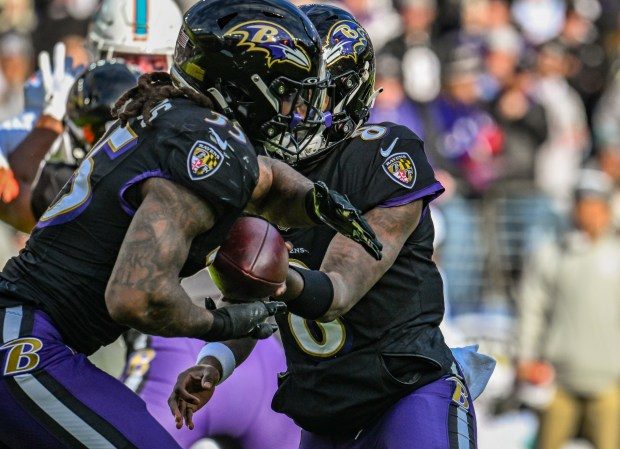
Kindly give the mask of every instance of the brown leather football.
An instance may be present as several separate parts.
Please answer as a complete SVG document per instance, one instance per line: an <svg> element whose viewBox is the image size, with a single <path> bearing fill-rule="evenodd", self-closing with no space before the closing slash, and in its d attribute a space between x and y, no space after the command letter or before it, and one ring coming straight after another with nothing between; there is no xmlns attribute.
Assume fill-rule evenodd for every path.
<svg viewBox="0 0 620 449"><path fill-rule="evenodd" d="M288 269L288 252L284 240L276 229L266 221L257 217L241 217L234 223L225 239L216 254L212 263L208 268L212 279L225 298L240 301L247 301L272 296L276 291L286 280Z"/></svg>

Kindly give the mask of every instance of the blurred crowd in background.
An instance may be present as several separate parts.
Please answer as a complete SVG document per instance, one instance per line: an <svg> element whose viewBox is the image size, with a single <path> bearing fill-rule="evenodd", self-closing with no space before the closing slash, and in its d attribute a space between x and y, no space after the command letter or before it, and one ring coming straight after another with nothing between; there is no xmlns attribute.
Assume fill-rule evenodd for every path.
<svg viewBox="0 0 620 449"><path fill-rule="evenodd" d="M446 335L453 344L478 342L498 359L498 368L480 409L480 448L485 449L540 448L583 447L620 449L620 139L620 0L344 0L333 2L350 10L368 30L377 55L377 86L385 89L376 101L370 122L392 121L409 126L424 139L426 152L447 192L435 203L437 261L444 276L447 304ZM0 0L0 122L7 127L24 108L23 86L36 68L36 54L63 40L75 66L86 64L90 58L84 43L89 20L99 4L99 0ZM24 245L24 236L4 228L0 256L5 259ZM180 8L187 9L194 1L178 0Z"/></svg>

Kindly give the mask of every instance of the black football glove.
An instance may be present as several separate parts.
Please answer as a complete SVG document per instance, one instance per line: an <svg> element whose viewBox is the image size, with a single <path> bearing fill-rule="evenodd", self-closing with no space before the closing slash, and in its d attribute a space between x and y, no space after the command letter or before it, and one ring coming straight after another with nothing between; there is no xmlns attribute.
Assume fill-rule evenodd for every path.
<svg viewBox="0 0 620 449"><path fill-rule="evenodd" d="M213 322L210 330L201 337L207 341L223 341L248 337L259 339L264 339L269 337L278 329L277 325L263 322L269 317L286 312L286 305L282 302L264 302L258 301L250 303L236 304L229 305L213 310L214 303L209 298L204 302L207 309L212 310L213 318Z"/></svg>
<svg viewBox="0 0 620 449"><path fill-rule="evenodd" d="M361 211L354 207L346 196L328 188L325 183L319 181L314 183L314 188L308 192L306 199L306 209L309 216L317 223L324 223L341 234L349 238L362 245L367 252L377 260L381 260L382 256L382 244L378 241L374 232L362 216Z"/></svg>

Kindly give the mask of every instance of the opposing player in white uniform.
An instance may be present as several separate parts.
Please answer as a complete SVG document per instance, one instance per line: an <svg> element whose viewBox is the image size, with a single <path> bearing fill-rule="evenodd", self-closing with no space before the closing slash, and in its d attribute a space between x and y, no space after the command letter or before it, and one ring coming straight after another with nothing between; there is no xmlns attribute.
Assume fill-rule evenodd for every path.
<svg viewBox="0 0 620 449"><path fill-rule="evenodd" d="M40 72L31 79L26 87L27 109L18 116L0 124L0 153L5 160L0 157L0 219L25 232L29 232L36 222L31 209L31 192L40 174L40 162L51 157L71 164L71 143L64 126L67 96L77 74L75 70L68 70L72 63L65 60L64 46L58 43L54 50L53 67L46 52L39 57ZM103 59L120 58L144 72L168 70L182 19L178 6L171 0L104 0L94 17L87 38L87 44L95 61ZM57 175L62 178L55 181L62 187L68 175L64 172Z"/></svg>

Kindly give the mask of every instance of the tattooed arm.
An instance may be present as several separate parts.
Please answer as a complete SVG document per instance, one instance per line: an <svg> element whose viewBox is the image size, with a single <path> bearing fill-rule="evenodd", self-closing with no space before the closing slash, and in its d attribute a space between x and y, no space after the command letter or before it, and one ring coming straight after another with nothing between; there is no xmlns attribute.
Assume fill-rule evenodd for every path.
<svg viewBox="0 0 620 449"><path fill-rule="evenodd" d="M184 336L216 341L248 337L267 338L276 330L263 320L283 311L284 304L275 302L265 303L258 301L250 303L230 305L211 311L195 305L180 285L179 273L187 258L192 240L196 235L206 232L214 226L215 215L210 205L183 187L168 180L153 178L142 183L143 200L132 220L121 247L105 293L106 306L113 320L146 333L164 336Z"/></svg>
<svg viewBox="0 0 620 449"><path fill-rule="evenodd" d="M320 320L331 321L350 310L384 274L391 266L402 249L404 243L416 227L421 216L423 202L419 200L409 204L393 208L375 208L364 216L375 229L384 243L384 258L379 262L364 251L362 247L341 235L336 235L332 241L323 260L321 270L329 276L334 288L334 297L330 308ZM181 427L184 420L189 427L193 428L192 414L208 402L221 375L222 367L219 361L213 357L205 357L199 363L180 374L168 402L170 409L175 417L177 428ZM289 279L287 279L287 292L277 299L293 300L298 296L303 288L303 279L295 270L289 270ZM224 342L232 351L238 366L253 349L252 341L236 340Z"/></svg>
<svg viewBox="0 0 620 449"><path fill-rule="evenodd" d="M134 216L124 240L106 290L106 303L112 319L146 333L167 336L199 336L211 327L212 315L207 309L195 306L180 285L179 272L187 257L193 237L210 229L214 225L215 214L209 205L181 186L165 179L153 178L144 182L142 186L143 201Z"/></svg>
<svg viewBox="0 0 620 449"><path fill-rule="evenodd" d="M333 299L330 307L327 312L320 320L326 322L331 321L349 311L362 298L393 264L407 239L416 228L420 220L423 204L422 199L402 206L390 208L376 208L369 211L364 216L369 224L376 230L377 236L383 244L383 258L378 261L373 258L360 246L348 239L338 234L333 238L324 257L320 270L328 275L333 286ZM283 296L278 298L284 301L290 301L299 296L304 286L304 282L301 276L295 270L289 269L289 275L287 279L287 290Z"/></svg>
<svg viewBox="0 0 620 449"><path fill-rule="evenodd" d="M306 194L314 187L312 182L283 162L267 157L259 156L259 179L246 210L251 213L264 216L268 221L289 227L307 227L316 224L308 217L305 207Z"/></svg>
<svg viewBox="0 0 620 449"><path fill-rule="evenodd" d="M258 158L259 164L259 179L247 208L249 212L266 217L270 222L287 227L306 227L318 224L326 224L336 231L360 244L376 259L381 259L381 242L377 239L373 230L365 221L360 211L355 208L344 195L329 189L323 182L313 183L284 163L279 161L262 156Z"/></svg>

